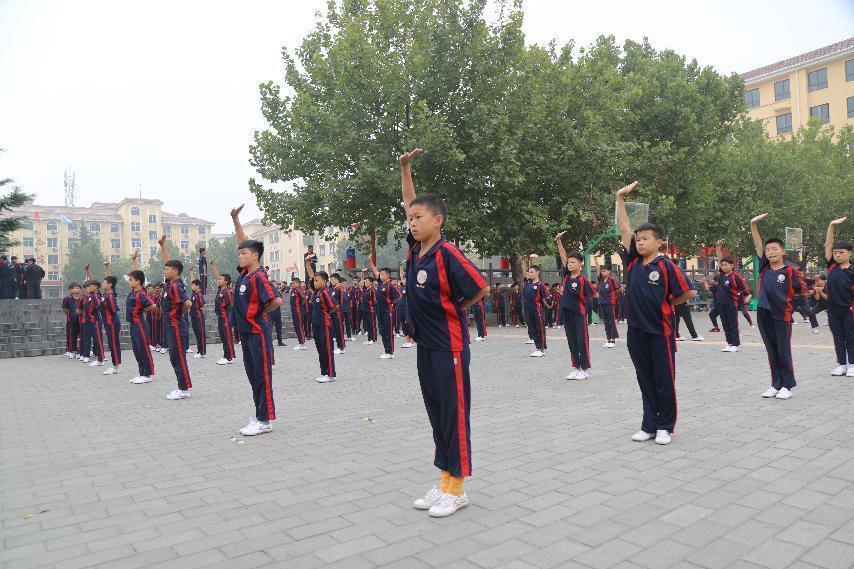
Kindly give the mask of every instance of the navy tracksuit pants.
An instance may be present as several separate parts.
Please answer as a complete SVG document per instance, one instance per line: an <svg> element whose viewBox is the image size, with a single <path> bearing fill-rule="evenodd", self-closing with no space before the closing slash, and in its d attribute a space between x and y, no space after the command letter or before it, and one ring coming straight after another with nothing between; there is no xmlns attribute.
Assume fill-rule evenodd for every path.
<svg viewBox="0 0 854 569"><path fill-rule="evenodd" d="M547 349L545 322L545 318L543 312L540 310L528 310L525 314L525 321L527 324L529 337L534 340L535 346L537 350L543 350Z"/></svg>
<svg viewBox="0 0 854 569"><path fill-rule="evenodd" d="M292 322L297 340L300 345L305 344L305 338L304 317L301 306L299 304L291 310Z"/></svg>
<svg viewBox="0 0 854 569"><path fill-rule="evenodd" d="M223 348L223 357L228 360L233 360L235 356L233 339L232 337L230 324L228 320L218 316L218 331Z"/></svg>
<svg viewBox="0 0 854 569"><path fill-rule="evenodd" d="M472 312L473 311L476 328L478 336L483 338L487 337L485 308L481 302L471 307Z"/></svg>
<svg viewBox="0 0 854 569"><path fill-rule="evenodd" d="M105 328L108 346L111 352L111 361L114 366L119 366L121 363L121 345L120 341L121 323L119 319L114 317L113 323L105 323Z"/></svg>
<svg viewBox="0 0 854 569"><path fill-rule="evenodd" d="M313 337L318 354L320 370L322 376L336 377L333 348L334 336L331 322L328 322L323 325L312 324Z"/></svg>
<svg viewBox="0 0 854 569"><path fill-rule="evenodd" d="M833 338L838 365L854 365L854 316L851 309L843 305L827 303L828 321Z"/></svg>
<svg viewBox="0 0 854 569"><path fill-rule="evenodd" d="M183 317L179 317L178 322L174 324L169 316L164 319L164 331L171 364L175 372L179 389L186 391L192 387L191 381L186 358L186 340L188 333L186 321Z"/></svg>
<svg viewBox="0 0 854 569"><path fill-rule="evenodd" d="M278 308L269 312L270 321L272 326L275 331L278 345L284 345L283 336L283 326L281 314L281 310L282 309Z"/></svg>
<svg viewBox="0 0 854 569"><path fill-rule="evenodd" d="M718 307L718 311L725 336L728 345L733 346L740 346L740 339L738 317L739 313L735 306L722 305Z"/></svg>
<svg viewBox="0 0 854 569"><path fill-rule="evenodd" d="M675 385L675 355L676 349L675 336L649 333L634 327L630 326L627 333L627 347L635 369L643 403L643 417L641 428L644 432L655 433L658 429L673 432L677 418L677 405Z"/></svg>
<svg viewBox="0 0 854 569"><path fill-rule="evenodd" d="M96 320L94 323L85 323L81 325L81 341L80 352L83 356L88 358L93 351L99 362L104 362L104 350L101 326L100 322Z"/></svg>
<svg viewBox="0 0 854 569"><path fill-rule="evenodd" d="M620 336L616 325L616 318L613 304L599 304L599 315L603 321L606 333L606 337L611 343Z"/></svg>
<svg viewBox="0 0 854 569"><path fill-rule="evenodd" d="M757 320L760 333L766 348L771 375L771 386L778 390L784 387L791 389L796 386L791 351L791 322L775 319L770 310L759 307L757 311Z"/></svg>
<svg viewBox="0 0 854 569"><path fill-rule="evenodd" d="M252 390L256 417L260 421L265 422L276 419L272 385L272 367L273 361L272 332L270 328L266 328L259 333L242 332L241 340L244 368Z"/></svg>
<svg viewBox="0 0 854 569"><path fill-rule="evenodd" d="M149 349L150 341L150 331L148 322L144 317L135 322L129 323L129 330L131 338L132 349L138 365L139 375L143 377L151 377L154 373L154 364L151 350Z"/></svg>
<svg viewBox="0 0 854 569"><path fill-rule="evenodd" d="M590 360L589 345L588 327L586 319L586 315L566 310L563 310L563 315L564 327L571 356L572 366L577 369L588 370L591 366Z"/></svg>
<svg viewBox="0 0 854 569"><path fill-rule="evenodd" d="M198 353L206 356L206 342L205 319L204 313L201 310L191 309L191 321L194 334L196 340Z"/></svg>
<svg viewBox="0 0 854 569"><path fill-rule="evenodd" d="M373 313L368 311L362 312L363 318L364 328L367 333L368 339L375 342L377 341L377 323Z"/></svg>
<svg viewBox="0 0 854 569"><path fill-rule="evenodd" d="M394 354L393 321L393 316L391 311L380 310L376 314L376 320L380 335L382 339L383 347L386 354Z"/></svg>
<svg viewBox="0 0 854 569"><path fill-rule="evenodd" d="M72 318L67 320L66 327L66 334L67 338L66 347L66 351L75 354L79 353L79 346L80 326L79 321L75 315Z"/></svg>
<svg viewBox="0 0 854 569"><path fill-rule="evenodd" d="M344 312L342 311L340 316L343 321L344 326L345 330L345 338L353 338L353 322L352 315L350 311Z"/></svg>
<svg viewBox="0 0 854 569"><path fill-rule="evenodd" d="M432 350L419 344L417 348L417 367L420 385L428 417L432 428L435 447L434 465L441 470L449 471L453 477L471 476L472 470L470 424L470 413L471 401L469 367L470 353L467 345L462 352Z"/></svg>
<svg viewBox="0 0 854 569"><path fill-rule="evenodd" d="M343 318L339 312L335 312L331 314L331 324L334 335L334 339L339 349L344 350L346 347L344 324L344 320L347 318L345 314Z"/></svg>

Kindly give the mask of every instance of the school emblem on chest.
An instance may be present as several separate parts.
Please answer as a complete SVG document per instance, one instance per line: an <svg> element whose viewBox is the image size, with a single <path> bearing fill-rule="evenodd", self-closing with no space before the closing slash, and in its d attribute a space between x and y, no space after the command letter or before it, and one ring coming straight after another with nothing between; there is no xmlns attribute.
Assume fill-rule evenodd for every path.
<svg viewBox="0 0 854 569"><path fill-rule="evenodd" d="M423 285L426 281L428 276L426 270L422 269L417 274L417 275L416 279L418 283Z"/></svg>
<svg viewBox="0 0 854 569"><path fill-rule="evenodd" d="M166 292L163 293L163 298L168 298L168 293Z"/></svg>
<svg viewBox="0 0 854 569"><path fill-rule="evenodd" d="M607 283L605 286L606 289L609 289L610 287L609 283L608 285Z"/></svg>
<svg viewBox="0 0 854 569"><path fill-rule="evenodd" d="M726 280L725 283L725 285L729 286L730 285L730 281L728 280Z"/></svg>
<svg viewBox="0 0 854 569"><path fill-rule="evenodd" d="M777 277L777 281L778 283L782 283L785 282L786 278L785 275L781 274L780 273Z"/></svg>
<svg viewBox="0 0 854 569"><path fill-rule="evenodd" d="M573 282L571 286L574 289L576 289L578 285L578 283L574 282Z"/></svg>
<svg viewBox="0 0 854 569"><path fill-rule="evenodd" d="M650 272L649 277L648 277L650 282L657 282L660 278L660 274L659 272L654 270L654 271Z"/></svg>
<svg viewBox="0 0 854 569"><path fill-rule="evenodd" d="M246 290L246 285L244 284L242 284L240 288L240 293L244 293Z"/></svg>

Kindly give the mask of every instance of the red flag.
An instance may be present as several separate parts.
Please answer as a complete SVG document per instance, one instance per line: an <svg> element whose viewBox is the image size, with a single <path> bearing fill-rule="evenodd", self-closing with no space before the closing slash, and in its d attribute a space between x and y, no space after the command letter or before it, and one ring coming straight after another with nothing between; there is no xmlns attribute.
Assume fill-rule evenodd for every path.
<svg viewBox="0 0 854 569"><path fill-rule="evenodd" d="M34 213L34 219L39 221L40 217L38 210L35 210Z"/></svg>

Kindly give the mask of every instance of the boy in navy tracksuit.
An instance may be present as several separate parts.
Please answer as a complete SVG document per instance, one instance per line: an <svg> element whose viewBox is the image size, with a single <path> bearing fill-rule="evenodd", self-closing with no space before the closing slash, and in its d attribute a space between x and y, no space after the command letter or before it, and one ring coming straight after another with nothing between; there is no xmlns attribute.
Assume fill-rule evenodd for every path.
<svg viewBox="0 0 854 569"><path fill-rule="evenodd" d="M392 282L390 269L386 268L378 270L372 260L370 264L374 275L378 280L376 291L376 317L377 327L383 343L384 353L380 355L380 359L392 359L394 355L393 317L394 305L400 298L400 291Z"/></svg>
<svg viewBox="0 0 854 569"><path fill-rule="evenodd" d="M150 348L150 326L146 315L156 308L154 300L147 295L143 288L145 277L144 273L136 268L135 263L128 275L128 284L131 289L127 292L125 307L133 353L138 365L139 374L128 381L133 384L149 383L154 373L154 363Z"/></svg>
<svg viewBox="0 0 854 569"><path fill-rule="evenodd" d="M188 336L187 321L185 316L191 307L191 302L181 277L183 270L183 262L176 260L171 260L166 245L166 234L158 240L164 265L164 275L167 281L162 296L161 304L165 342L168 350L171 364L175 372L179 388L167 394L166 398L170 400L176 400L189 398L192 385L186 358L186 342L184 338Z"/></svg>
<svg viewBox="0 0 854 569"><path fill-rule="evenodd" d="M191 304L190 317L192 327L197 344L197 353L192 357L197 358L206 358L206 342L205 315L203 310L205 303L202 288L203 282L199 279L194 279L191 284Z"/></svg>
<svg viewBox="0 0 854 569"><path fill-rule="evenodd" d="M94 367L103 365L104 357L104 350L102 334L101 309L101 299L99 294L100 282L96 280L87 280L83 284L87 294L81 298L78 310L81 317L81 347L82 361ZM93 351L97 359L90 362L90 355Z"/></svg>
<svg viewBox="0 0 854 569"><path fill-rule="evenodd" d="M339 306L328 288L329 276L325 271L315 272L308 258L305 261L306 273L311 282L314 292L312 301L314 305L311 314L312 334L318 354L321 375L315 379L319 383L327 383L334 382L336 378L336 371L333 351L335 334L332 314L338 312Z"/></svg>
<svg viewBox="0 0 854 569"><path fill-rule="evenodd" d="M435 447L434 465L441 470L440 484L414 503L417 509L428 510L431 517L449 516L469 503L463 488L464 477L471 475L469 337L465 310L489 294L489 288L475 265L456 247L442 238L441 229L447 218L447 207L440 197L433 195L416 196L409 163L421 150L417 149L401 156L402 194L410 231L407 239L410 249L407 258L408 310L413 321L417 350L417 368L424 401L432 428Z"/></svg>
<svg viewBox="0 0 854 569"><path fill-rule="evenodd" d="M304 308L304 294L299 277L292 277L289 295L290 309L292 318L292 322L297 340L297 345L292 349L297 350L305 350L305 332L304 321L305 317Z"/></svg>
<svg viewBox="0 0 854 569"><path fill-rule="evenodd" d="M830 222L825 243L825 256L827 263L827 283L826 288L828 321L833 338L838 366L830 375L854 377L854 311L854 266L851 265L850 258L854 245L851 241L835 240L835 226L847 221L847 216ZM815 317L811 311L813 322Z"/></svg>
<svg viewBox="0 0 854 569"><path fill-rule="evenodd" d="M738 319L739 309L743 297L749 301L750 294L743 278L733 270L735 261L730 257L720 257L720 272L718 276L718 284L715 290L715 298L714 303L720 317L727 344L721 351L726 352L739 352L740 339Z"/></svg>
<svg viewBox="0 0 854 569"><path fill-rule="evenodd" d="M544 285L540 280L540 267L532 264L528 271L528 278L524 285L523 294L524 312L530 340L526 342L535 344L535 350L530 357L543 357L547 348L544 307L547 292Z"/></svg>
<svg viewBox="0 0 854 569"><path fill-rule="evenodd" d="M591 365L590 359L587 314L588 301L595 297L596 293L592 284L582 273L583 259L580 254L567 254L563 246L561 238L566 232L561 232L556 237L556 242L563 267L561 271L563 291L561 302L564 326L571 357L573 369L567 376L567 380L588 379Z"/></svg>
<svg viewBox="0 0 854 569"><path fill-rule="evenodd" d="M360 308L363 318L363 323L368 340L362 343L367 345L371 345L375 343L377 339L377 324L375 316L376 298L376 291L373 278L367 276L364 281L365 285L361 298L360 304Z"/></svg>
<svg viewBox="0 0 854 569"><path fill-rule="evenodd" d="M617 315L615 307L619 296L620 285L616 278L612 276L612 269L611 265L604 265L600 271L600 279L597 287L599 299L598 301L599 309L599 315L603 322L606 334L606 342L603 347L610 348L614 348L616 340L619 336L616 324Z"/></svg>
<svg viewBox="0 0 854 569"><path fill-rule="evenodd" d="M342 300L340 306L341 313L340 317L343 322L345 332L344 335L344 341L353 341L353 326L351 309L352 307L352 299L353 287L348 283L347 279L342 277L341 279L342 293Z"/></svg>
<svg viewBox="0 0 854 569"><path fill-rule="evenodd" d="M771 386L761 396L766 398L789 399L792 394L792 389L796 386L791 351L792 299L807 292L806 286L798 269L785 263L785 246L782 240L773 237L763 243L757 224L768 215L762 213L751 220L750 225L757 256L760 257L757 290L758 297L757 320L761 336L766 348L771 375Z"/></svg>
<svg viewBox="0 0 854 569"><path fill-rule="evenodd" d="M210 263L210 267L215 277L218 287L214 302L214 311L217 317L217 324L218 332L223 349L223 357L215 362L218 365L224 365L231 364L235 358L234 345L231 326L229 318L233 301L233 297L230 289L231 281L231 277L229 273L220 274L216 268L215 259L211 259Z"/></svg>
<svg viewBox="0 0 854 569"><path fill-rule="evenodd" d="M483 299L481 299L470 307L474 317L477 334L475 341L483 341L487 336L485 309Z"/></svg>
<svg viewBox="0 0 854 569"><path fill-rule="evenodd" d="M334 351L335 354L345 354L346 344L344 325L345 316L343 312L343 308L345 299L345 288L338 273L334 273L329 277L327 288L332 288L328 292L332 295L337 309L332 311L330 315L334 339L337 345Z"/></svg>
<svg viewBox="0 0 854 569"><path fill-rule="evenodd" d="M66 316L66 351L65 356L72 360L79 355L79 344L80 326L79 317L76 310L80 295L81 288L80 284L73 282L68 286L69 295L64 298L62 304L62 308ZM4 286L1 281L0 286Z"/></svg>
<svg viewBox="0 0 854 569"><path fill-rule="evenodd" d="M497 327L506 327L507 325L506 302L501 283L496 283L494 292L492 297L493 303L493 309L496 313Z"/></svg>
<svg viewBox="0 0 854 569"><path fill-rule="evenodd" d="M118 373L122 358L121 349L121 323L115 288L117 281L116 277L107 274L104 279L104 287L105 291L103 296L102 309L107 340L108 345L111 352L111 358L112 366L103 372L104 375L112 375ZM108 271L109 269L109 263L105 263Z"/></svg>
<svg viewBox="0 0 854 569"><path fill-rule="evenodd" d="M654 438L657 444L670 444L677 417L677 406L675 384L675 355L674 306L693 298L695 291L680 269L664 255L659 253L664 241L664 229L656 224L646 223L633 230L626 209L624 199L638 183L634 182L616 192L616 205L626 264L626 289L631 298L631 307L628 314L627 348L635 368L643 402L643 418L641 428L631 439L640 442Z"/></svg>
<svg viewBox="0 0 854 569"><path fill-rule="evenodd" d="M265 246L260 241L248 239L239 220L239 214L244 205L231 209L231 215L238 243L238 262L240 274L235 284L235 291L233 312L236 325L241 334L241 344L245 371L252 390L256 415L239 432L246 437L272 432L271 421L276 418L272 384L273 349L272 342L272 330L268 313L281 305L282 299L269 281L266 272L260 263Z"/></svg>
<svg viewBox="0 0 854 569"><path fill-rule="evenodd" d="M197 262L199 272L200 290L203 296L207 294L208 282L208 265L206 255L206 248L199 248L199 256Z"/></svg>

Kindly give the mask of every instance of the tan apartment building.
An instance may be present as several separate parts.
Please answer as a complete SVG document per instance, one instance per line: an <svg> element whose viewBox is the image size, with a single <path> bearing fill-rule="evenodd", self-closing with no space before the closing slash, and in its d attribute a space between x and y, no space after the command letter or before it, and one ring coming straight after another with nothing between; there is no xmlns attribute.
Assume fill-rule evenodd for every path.
<svg viewBox="0 0 854 569"><path fill-rule="evenodd" d="M265 226L258 218L243 224L247 237L264 242L265 250L263 264L269 267L269 277L275 281L290 280L292 274L305 279L304 256L310 243L318 257L317 270L330 271L330 265L342 257L340 249L346 242L347 236L343 231L335 238L336 229L329 227L324 234L307 235L295 229L283 230L274 226ZM337 264L337 270L342 267Z"/></svg>
<svg viewBox="0 0 854 569"><path fill-rule="evenodd" d="M62 271L71 249L80 243L81 228L85 228L93 237L99 239L102 251L114 261L129 257L134 250L139 250L143 267L159 251L157 240L164 232L178 249L190 255L198 243L208 243L215 223L185 214L173 214L163 210L163 202L156 199L126 198L119 202L94 202L88 207L72 207L29 204L13 210L9 215L23 217L23 228L10 236L18 244L5 253L23 258L35 257L47 274L43 284L46 296L53 293L53 288L62 286Z"/></svg>
<svg viewBox="0 0 854 569"><path fill-rule="evenodd" d="M854 124L854 37L840 42L743 73L745 107L750 118L764 120L767 134L772 137L789 135L808 123L811 117L816 117L824 124L830 124L837 131L847 124Z"/></svg>

